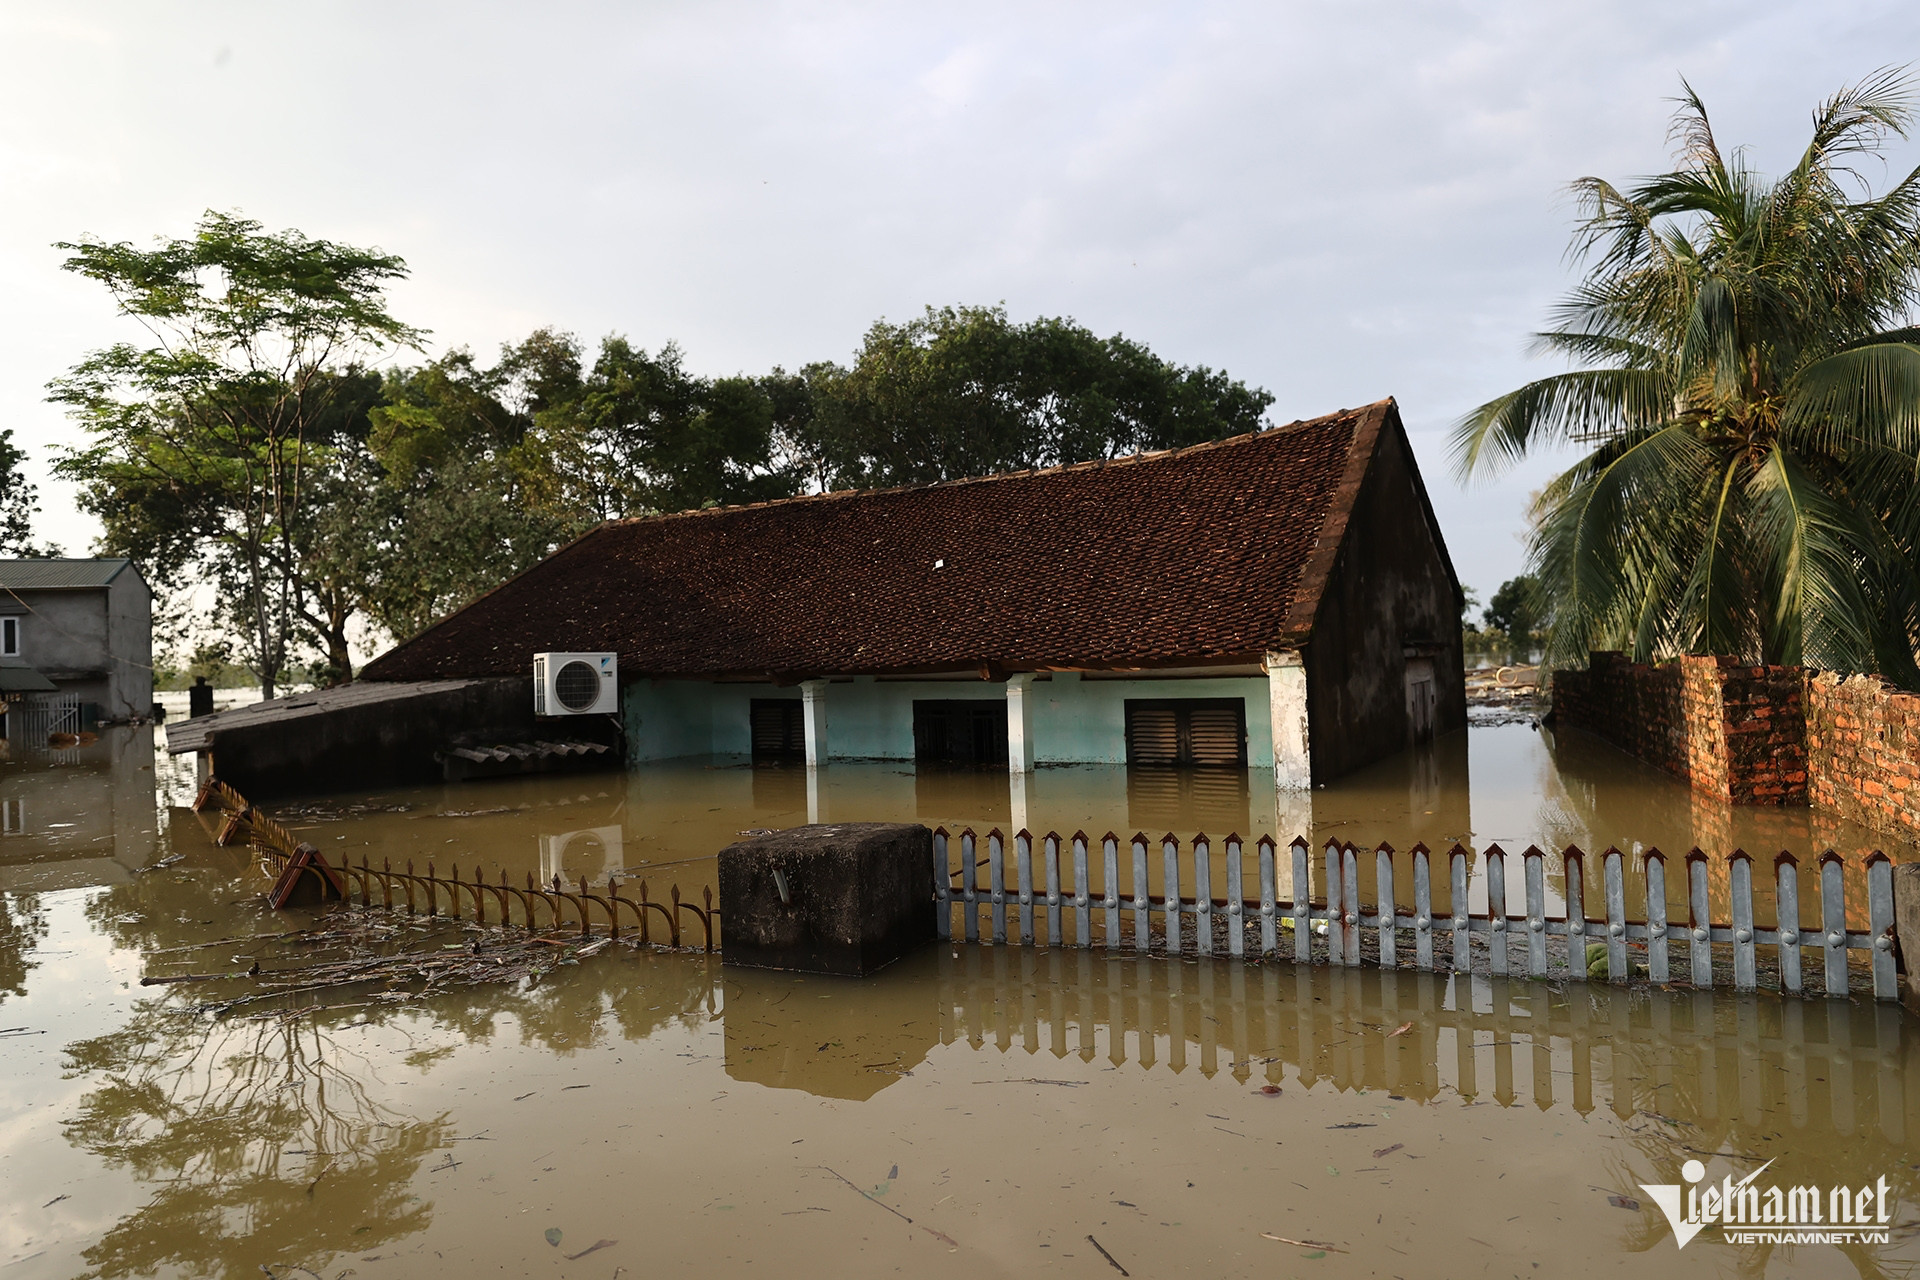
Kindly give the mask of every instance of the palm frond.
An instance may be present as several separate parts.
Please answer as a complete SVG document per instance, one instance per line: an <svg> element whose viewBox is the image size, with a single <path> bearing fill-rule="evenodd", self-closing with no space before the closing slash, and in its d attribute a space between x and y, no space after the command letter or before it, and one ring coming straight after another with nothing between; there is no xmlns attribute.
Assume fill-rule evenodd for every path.
<svg viewBox="0 0 1920 1280"><path fill-rule="evenodd" d="M1859 671L1871 664L1875 623L1860 582L1860 566L1871 541L1857 514L1818 483L1799 457L1784 444L1776 444L1756 469L1747 487L1754 506L1753 541L1769 583L1774 606L1767 620L1767 661L1791 665L1810 664L1842 671Z"/></svg>
<svg viewBox="0 0 1920 1280"><path fill-rule="evenodd" d="M1529 449L1548 441L1611 437L1646 428L1663 420L1672 406L1666 380L1655 372L1633 369L1597 369L1560 374L1533 382L1473 410L1454 426L1450 447L1458 473L1463 479L1477 472L1497 471L1525 456Z"/></svg>

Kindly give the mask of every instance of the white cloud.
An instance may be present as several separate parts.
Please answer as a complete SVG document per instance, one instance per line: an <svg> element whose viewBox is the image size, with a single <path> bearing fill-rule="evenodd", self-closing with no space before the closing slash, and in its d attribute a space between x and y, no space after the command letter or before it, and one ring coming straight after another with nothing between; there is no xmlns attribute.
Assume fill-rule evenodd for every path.
<svg viewBox="0 0 1920 1280"><path fill-rule="evenodd" d="M1461 573L1484 594L1520 567L1521 506L1544 464L1468 494L1445 471L1443 428L1462 411L1545 368L1524 358L1525 336L1566 283L1564 183L1585 172L1625 177L1663 166L1667 103L1684 71L1708 99L1727 139L1751 142L1763 167L1790 163L1816 99L1915 45L1920 15L1911 4L1524 4L916 6L571 4L563 6L128 3L12 5L0 19L0 326L0 419L41 456L70 430L41 398L46 380L119 331L96 290L59 272L54 239L179 234L208 206L404 254L414 269L394 303L440 343L489 350L541 323L683 345L694 367L721 373L847 356L870 321L940 303L1005 301L1017 315L1064 314L1271 388L1282 421L1396 394L1408 416ZM50 485L47 532L77 547L90 533Z"/></svg>

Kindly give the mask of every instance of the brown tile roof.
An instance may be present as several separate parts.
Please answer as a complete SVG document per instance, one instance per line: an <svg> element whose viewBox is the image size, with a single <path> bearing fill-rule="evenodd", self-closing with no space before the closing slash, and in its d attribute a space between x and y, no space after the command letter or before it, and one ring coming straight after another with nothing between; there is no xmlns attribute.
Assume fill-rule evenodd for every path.
<svg viewBox="0 0 1920 1280"><path fill-rule="evenodd" d="M832 494L607 523L365 667L368 680L407 680L526 673L537 650L616 651L625 676L809 675L1056 667L1117 668L1245 659L1307 634L1356 492L1386 422L1399 423L1391 400L1288 426L1175 451L912 488Z"/></svg>

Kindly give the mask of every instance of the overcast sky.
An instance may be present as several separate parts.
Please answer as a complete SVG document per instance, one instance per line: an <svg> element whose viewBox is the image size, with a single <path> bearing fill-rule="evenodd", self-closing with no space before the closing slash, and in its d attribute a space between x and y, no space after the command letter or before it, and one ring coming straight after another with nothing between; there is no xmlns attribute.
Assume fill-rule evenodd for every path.
<svg viewBox="0 0 1920 1280"><path fill-rule="evenodd" d="M0 6L0 419L30 451L44 506L42 533L80 553L97 532L44 464L73 434L43 387L89 349L128 335L99 287L60 272L56 239L179 236L209 207L403 255L413 273L392 295L397 314L432 331L433 351L465 345L485 354L541 325L682 346L695 370L718 375L848 357L875 318L906 319L928 304L1004 302L1015 319L1061 314L1268 388L1275 423L1395 396L1406 416L1460 576L1483 597L1523 566L1523 506L1552 461L1464 490L1445 459L1447 426L1471 406L1556 367L1526 355L1526 336L1568 284L1566 182L1585 173L1623 179L1666 167L1665 127L1682 74L1706 97L1723 144L1749 143L1756 166L1777 173L1799 154L1815 102L1880 65L1920 58L1920 3L1625 3L1014 5L478 4L8 3ZM1901 171L1920 162L1920 147L1893 153Z"/></svg>

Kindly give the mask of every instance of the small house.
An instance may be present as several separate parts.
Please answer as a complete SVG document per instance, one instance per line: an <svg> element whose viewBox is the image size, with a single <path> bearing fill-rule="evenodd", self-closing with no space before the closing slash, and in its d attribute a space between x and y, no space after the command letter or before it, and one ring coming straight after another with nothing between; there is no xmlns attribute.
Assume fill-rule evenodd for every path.
<svg viewBox="0 0 1920 1280"><path fill-rule="evenodd" d="M1300 790L1465 724L1460 589L1395 404L1389 401L1213 443L1123 458L884 491L847 492L609 522L366 666L368 684L529 676L536 652L616 653L623 737L629 763L708 754L806 762L870 759L999 766L1018 774L1054 762L1271 769L1279 790Z"/></svg>
<svg viewBox="0 0 1920 1280"><path fill-rule="evenodd" d="M152 593L136 567L126 558L0 559L0 687L11 697L55 701L71 711L64 718L74 730L103 721L148 717L153 707Z"/></svg>

